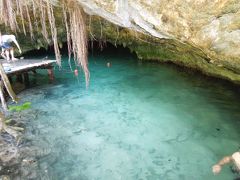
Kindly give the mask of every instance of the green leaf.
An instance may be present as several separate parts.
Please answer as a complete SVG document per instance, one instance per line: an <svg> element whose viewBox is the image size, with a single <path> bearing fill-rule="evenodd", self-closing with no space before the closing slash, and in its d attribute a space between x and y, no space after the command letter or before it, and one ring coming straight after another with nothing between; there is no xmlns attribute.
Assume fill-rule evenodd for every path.
<svg viewBox="0 0 240 180"><path fill-rule="evenodd" d="M31 102L25 102L24 104L16 106L9 106L9 110L12 111L17 111L18 112L32 108L31 107Z"/></svg>

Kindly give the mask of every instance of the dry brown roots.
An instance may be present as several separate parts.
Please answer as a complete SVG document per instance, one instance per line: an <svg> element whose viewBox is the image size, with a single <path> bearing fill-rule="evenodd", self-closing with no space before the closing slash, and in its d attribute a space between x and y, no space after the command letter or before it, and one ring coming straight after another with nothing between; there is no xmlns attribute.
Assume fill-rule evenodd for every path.
<svg viewBox="0 0 240 180"><path fill-rule="evenodd" d="M77 65L79 65L83 70L85 75L86 85L88 85L90 76L88 68L88 62L87 39L86 22L85 13L77 2L73 0L62 0L58 1L44 0L0 0L0 23L4 23L5 25L10 27L13 32L17 32L19 31L25 34L29 33L32 39L34 39L34 32L39 32L39 29L47 44L53 43L54 47L56 59L59 65L61 65L61 56L59 48L57 26L56 26L54 9L61 9L63 14L63 22L62 26L65 27L68 46L69 57L73 54L74 59Z"/></svg>

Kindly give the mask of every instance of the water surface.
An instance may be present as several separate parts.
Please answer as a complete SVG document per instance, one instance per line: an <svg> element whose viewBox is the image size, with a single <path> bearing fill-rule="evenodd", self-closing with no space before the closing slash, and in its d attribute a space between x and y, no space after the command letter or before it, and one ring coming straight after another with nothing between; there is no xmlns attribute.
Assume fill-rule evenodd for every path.
<svg viewBox="0 0 240 180"><path fill-rule="evenodd" d="M27 90L21 94L23 101L32 101L32 109L28 111L32 118L27 127L27 137L37 144L42 145L43 151L46 147L51 149L51 154L38 159L41 175L50 179L115 180L119 179L128 180L185 179L189 180L216 179L233 179L234 175L227 165L219 176L214 176L211 171L211 166L224 156L230 154L239 148L240 130L240 97L236 89L214 80L210 80L194 73L187 73L174 66L148 63L141 63L135 58L129 54L121 55L111 55L103 54L90 56L90 66L91 76L90 87L86 89L82 75L77 79L70 70L67 63L63 63L63 71L55 69L56 79L55 84L47 84L47 76L38 76L38 86ZM112 63L111 69L106 66L107 61Z"/></svg>

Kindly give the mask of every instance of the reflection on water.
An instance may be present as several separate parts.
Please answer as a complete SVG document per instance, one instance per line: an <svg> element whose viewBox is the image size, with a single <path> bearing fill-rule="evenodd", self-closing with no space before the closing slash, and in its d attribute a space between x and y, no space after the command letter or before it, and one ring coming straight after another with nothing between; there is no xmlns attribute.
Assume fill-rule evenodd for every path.
<svg viewBox="0 0 240 180"><path fill-rule="evenodd" d="M104 180L123 179L147 179L151 180L162 179L231 179L235 176L231 172L229 166L225 167L219 176L214 176L211 171L211 166L224 156L236 151L239 146L240 132L240 97L235 90L212 80L207 80L197 75L181 72L174 67L157 64L139 64L134 58L126 56L115 58L108 56L95 56L90 58L91 81L87 91L84 85L84 78L80 76L79 83L72 73L60 73L56 68L56 80L55 84L46 85L46 80L43 85L28 90L22 93L24 101L31 101L33 108L27 112L35 114L27 126L27 136L33 143L42 145L42 149L36 151L38 170L43 178L56 179L100 179ZM112 66L108 68L105 63L111 62ZM63 65L64 69L68 71L68 67ZM47 147L46 153L43 147Z"/></svg>

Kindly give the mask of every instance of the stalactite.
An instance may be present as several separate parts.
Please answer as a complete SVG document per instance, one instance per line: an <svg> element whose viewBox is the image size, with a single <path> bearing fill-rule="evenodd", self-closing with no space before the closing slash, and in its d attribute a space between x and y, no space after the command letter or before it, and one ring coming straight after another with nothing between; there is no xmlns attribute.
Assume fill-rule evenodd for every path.
<svg viewBox="0 0 240 180"><path fill-rule="evenodd" d="M117 26L117 36L115 40L115 44L114 42L115 46L117 46L117 41L119 37L119 28Z"/></svg>
<svg viewBox="0 0 240 180"><path fill-rule="evenodd" d="M93 42L97 40L92 32L92 16L90 16L89 19L89 25L88 30L90 34L91 46L92 54L93 52Z"/></svg>
<svg viewBox="0 0 240 180"><path fill-rule="evenodd" d="M153 44L153 43L146 40L142 39L138 36L138 32L136 31L134 31L134 37L138 40L144 42L144 43ZM146 33L146 35L147 35L147 34Z"/></svg>
<svg viewBox="0 0 240 180"><path fill-rule="evenodd" d="M101 19L99 17L100 28L100 32L99 45L100 49L103 50L103 37L102 39L103 35L103 31Z"/></svg>
<svg viewBox="0 0 240 180"><path fill-rule="evenodd" d="M92 41L93 40L96 40L95 36L93 35L91 25L92 27L92 17L90 15L89 20L89 32L91 36Z"/></svg>

